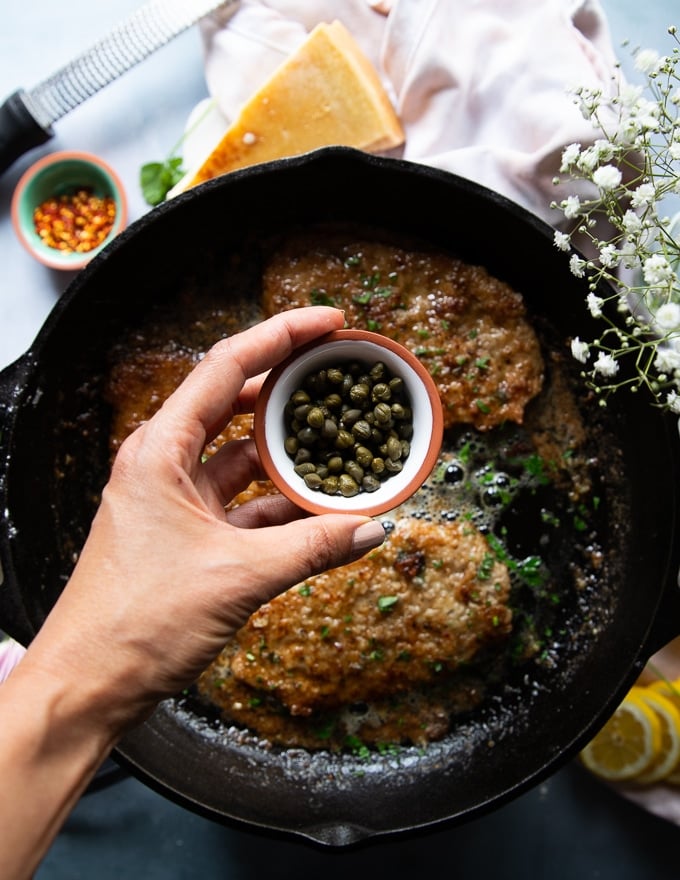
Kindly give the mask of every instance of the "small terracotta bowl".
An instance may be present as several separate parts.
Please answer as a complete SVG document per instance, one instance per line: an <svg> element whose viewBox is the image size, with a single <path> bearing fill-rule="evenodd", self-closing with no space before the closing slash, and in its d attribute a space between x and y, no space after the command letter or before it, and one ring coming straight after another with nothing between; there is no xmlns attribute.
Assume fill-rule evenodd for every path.
<svg viewBox="0 0 680 880"><path fill-rule="evenodd" d="M39 261L50 268L62 270L77 270L83 267L108 244L110 240L124 228L127 222L127 200L120 178L110 166L95 155L83 152L66 151L49 154L36 162L22 175L14 191L11 208L12 221L16 233L23 246ZM48 199L69 195L79 188L87 188L96 196L102 198L111 197L115 204L115 217L112 228L104 240L91 250L83 252L63 252L45 243L36 230L34 222L34 210Z"/></svg>
<svg viewBox="0 0 680 880"><path fill-rule="evenodd" d="M405 501L420 488L434 467L441 448L443 433L443 412L436 385L426 368L412 353L397 343L377 333L350 329L333 332L297 350L267 376L256 403L254 418L254 434L259 456L267 474L279 491L303 509L312 513L352 513L373 516L387 512ZM361 491L350 497L326 494L317 489L310 489L294 469L294 462L285 449L286 436L285 407L292 393L300 388L305 378L311 373L349 361L359 361L369 366L379 361L384 363L390 374L403 380L413 415L413 436L410 442L410 452L400 472L385 479L374 492Z"/></svg>

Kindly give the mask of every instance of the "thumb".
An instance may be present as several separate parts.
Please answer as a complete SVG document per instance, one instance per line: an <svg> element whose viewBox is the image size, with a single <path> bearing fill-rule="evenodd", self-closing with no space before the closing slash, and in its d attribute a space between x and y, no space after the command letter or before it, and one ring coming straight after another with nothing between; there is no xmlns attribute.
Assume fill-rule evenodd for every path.
<svg viewBox="0 0 680 880"><path fill-rule="evenodd" d="M243 593L238 599L232 592L232 598L246 617L258 607L289 587L314 575L352 562L383 543L386 531L380 522L369 518L340 514L327 514L297 520L273 527L241 531L239 539L250 559L257 559ZM252 542L252 547L244 546Z"/></svg>

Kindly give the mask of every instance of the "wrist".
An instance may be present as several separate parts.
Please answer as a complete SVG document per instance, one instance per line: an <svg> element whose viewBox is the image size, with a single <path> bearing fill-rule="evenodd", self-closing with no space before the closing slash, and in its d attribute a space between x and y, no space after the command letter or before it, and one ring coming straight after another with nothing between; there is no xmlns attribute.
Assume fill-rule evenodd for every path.
<svg viewBox="0 0 680 880"><path fill-rule="evenodd" d="M0 876L9 880L31 876L63 823L115 743L115 738L109 725L98 720L76 688L54 676L46 675L29 661L30 651L0 686L0 775L3 780L3 790L14 795L0 800L0 825L4 842L0 842Z"/></svg>

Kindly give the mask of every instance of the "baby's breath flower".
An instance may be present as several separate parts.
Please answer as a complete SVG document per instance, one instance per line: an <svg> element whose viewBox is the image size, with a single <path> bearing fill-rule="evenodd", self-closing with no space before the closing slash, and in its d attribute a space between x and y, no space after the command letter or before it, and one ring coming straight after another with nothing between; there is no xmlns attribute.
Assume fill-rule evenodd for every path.
<svg viewBox="0 0 680 880"><path fill-rule="evenodd" d="M580 154L581 144L577 143L572 143L563 150L562 157L562 163L560 169L561 172L566 172L577 160Z"/></svg>
<svg viewBox="0 0 680 880"><path fill-rule="evenodd" d="M651 49L646 49L638 52L635 58L635 65L636 69L644 73L650 73L655 71L659 61L659 54L655 51Z"/></svg>
<svg viewBox="0 0 680 880"><path fill-rule="evenodd" d="M604 299L591 292L587 295L586 300L587 306L593 318L598 318L602 317L602 307L604 304Z"/></svg>
<svg viewBox="0 0 680 880"><path fill-rule="evenodd" d="M623 216L622 221L622 226L625 232L632 234L639 232L642 227L642 223L638 214L631 210L627 210Z"/></svg>
<svg viewBox="0 0 680 880"><path fill-rule="evenodd" d="M635 269L639 263L639 259L636 244L632 241L626 241L621 246L619 250L622 264L626 269Z"/></svg>
<svg viewBox="0 0 680 880"><path fill-rule="evenodd" d="M632 192L631 199L631 204L633 208L643 208L648 206L655 198L655 189L653 183L644 183L639 186Z"/></svg>
<svg viewBox="0 0 680 880"><path fill-rule="evenodd" d="M655 312L655 320L661 330L668 332L677 329L680 325L680 305L674 302L669 302L660 306Z"/></svg>
<svg viewBox="0 0 680 880"><path fill-rule="evenodd" d="M580 208L580 199L578 195L571 195L564 200L561 204L562 208L567 219L573 219L578 216Z"/></svg>
<svg viewBox="0 0 680 880"><path fill-rule="evenodd" d="M629 109L634 106L643 93L643 89L640 85L623 82L620 87L617 102L625 109Z"/></svg>
<svg viewBox="0 0 680 880"><path fill-rule="evenodd" d="M585 272L586 262L576 254L573 254L570 259L569 265L571 273L577 278L581 278L585 276Z"/></svg>
<svg viewBox="0 0 680 880"><path fill-rule="evenodd" d="M565 233L559 231L555 231L554 236L554 243L557 248L562 251L569 251L571 248L571 240L569 235Z"/></svg>
<svg viewBox="0 0 680 880"><path fill-rule="evenodd" d="M583 341L578 337L575 337L571 342L571 353L574 358L582 363L586 363L590 355L590 351L588 343Z"/></svg>
<svg viewBox="0 0 680 880"><path fill-rule="evenodd" d="M643 276L646 283L651 286L659 286L664 284L674 277L674 272L667 259L661 254L652 254L643 263Z"/></svg>
<svg viewBox="0 0 680 880"><path fill-rule="evenodd" d="M635 52L635 67L645 79L644 85L613 79L615 94L583 86L570 90L584 118L595 127L592 143L570 143L562 152L560 173L579 184L577 191L552 205L561 210L569 232L555 231L553 244L567 255L573 276L584 279L585 305L591 316L605 327L596 340L588 341L575 337L570 344L572 356L584 366L584 377L604 405L606 396L617 388L646 389L656 404L680 416L680 237L666 209L667 196L680 191L680 38L674 25L667 30L676 44L672 53L664 55L650 48ZM566 178L556 176L555 182L563 185ZM571 246L578 235L578 252ZM631 370L620 370L624 360Z"/></svg>
<svg viewBox="0 0 680 880"><path fill-rule="evenodd" d="M606 163L611 161L617 153L617 148L610 141L603 139L597 139L594 144L598 154L601 163Z"/></svg>
<svg viewBox="0 0 680 880"><path fill-rule="evenodd" d="M594 364L593 368L595 372L600 374L605 377L609 378L615 376L619 369L619 365L612 355L604 352L600 351Z"/></svg>
<svg viewBox="0 0 680 880"><path fill-rule="evenodd" d="M594 145L582 151L576 163L579 170L583 172L592 172L601 162L599 152Z"/></svg>
<svg viewBox="0 0 680 880"><path fill-rule="evenodd" d="M615 189L621 183L622 177L621 171L616 167L612 165L605 165L596 168L593 174L593 181L600 190L606 191Z"/></svg>
<svg viewBox="0 0 680 880"><path fill-rule="evenodd" d="M612 244L607 244L602 247L599 252L599 260L602 266L606 268L615 268L619 263L619 255L616 247Z"/></svg>
<svg viewBox="0 0 680 880"><path fill-rule="evenodd" d="M592 118L597 112L602 102L602 89L592 89L581 87L575 91L577 98L577 103L584 118L588 120Z"/></svg>
<svg viewBox="0 0 680 880"><path fill-rule="evenodd" d="M680 369L680 353L672 345L665 345L657 348L656 355L654 361L654 368L661 374L673 374Z"/></svg>
<svg viewBox="0 0 680 880"><path fill-rule="evenodd" d="M641 127L651 130L657 130L659 126L659 121L660 109L657 103L653 101L644 98L640 98L636 104L634 110L635 115L638 119Z"/></svg>

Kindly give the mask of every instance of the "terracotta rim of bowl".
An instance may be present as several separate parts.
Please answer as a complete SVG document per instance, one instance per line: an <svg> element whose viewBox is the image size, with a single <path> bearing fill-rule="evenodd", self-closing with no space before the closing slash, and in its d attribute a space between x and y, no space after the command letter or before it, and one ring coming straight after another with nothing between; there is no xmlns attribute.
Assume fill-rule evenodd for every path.
<svg viewBox="0 0 680 880"><path fill-rule="evenodd" d="M254 418L254 436L259 456L268 477L282 494L301 508L313 514L342 513L375 516L388 512L403 503L419 489L432 471L440 454L443 437L443 410L437 387L430 373L417 357L402 345L380 334L356 329L345 329L332 332L296 349L289 357L270 371L262 386L255 405ZM346 340L370 342L395 354L411 368L421 383L427 397L432 419L431 433L426 452L412 477L397 493L378 490L374 493L360 493L365 499L365 504L346 511L337 506L328 506L321 501L317 502L298 492L293 484L283 475L273 459L266 440L265 421L272 394L284 371L306 354L327 344Z"/></svg>

